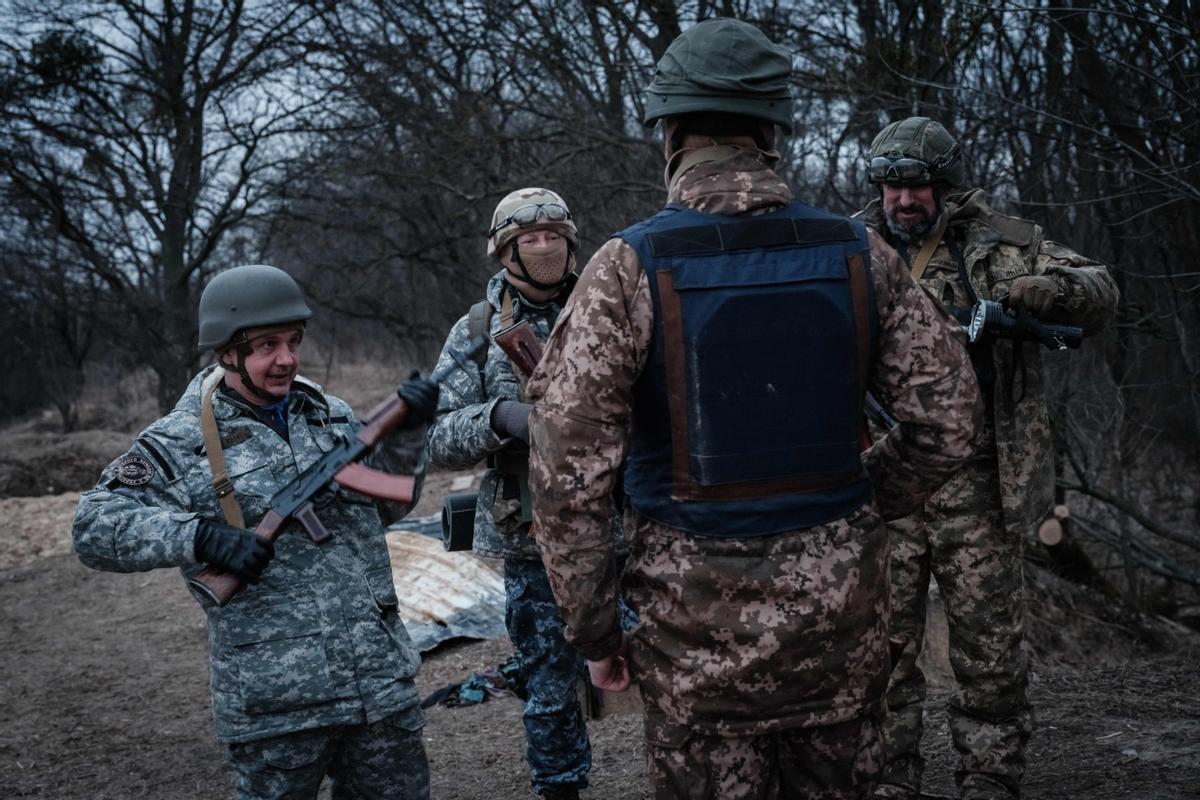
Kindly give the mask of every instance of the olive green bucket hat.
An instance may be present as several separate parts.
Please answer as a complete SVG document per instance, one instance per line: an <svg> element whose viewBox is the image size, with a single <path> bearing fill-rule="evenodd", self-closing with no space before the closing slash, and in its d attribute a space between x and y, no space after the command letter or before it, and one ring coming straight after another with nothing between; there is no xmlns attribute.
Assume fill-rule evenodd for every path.
<svg viewBox="0 0 1200 800"><path fill-rule="evenodd" d="M742 115L765 120L781 126L788 134L793 130L791 93L790 89L791 57L785 48L772 42L757 27L735 19L715 18L698 23L685 31L672 42L656 66L654 79L646 90L644 123L648 128L663 117L700 112L719 112Z"/></svg>

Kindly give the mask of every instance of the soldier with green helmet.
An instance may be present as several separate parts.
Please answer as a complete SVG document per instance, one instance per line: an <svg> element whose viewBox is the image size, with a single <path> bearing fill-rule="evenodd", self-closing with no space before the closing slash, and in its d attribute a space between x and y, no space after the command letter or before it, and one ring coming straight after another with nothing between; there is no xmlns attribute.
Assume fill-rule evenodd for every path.
<svg viewBox="0 0 1200 800"><path fill-rule="evenodd" d="M1040 344L998 341L970 345L970 354L987 409L978 454L915 514L890 525L893 638L904 645L889 682L886 730L888 761L877 798L918 798L924 762L919 751L926 683L917 661L924 640L926 600L931 578L936 581L948 614L950 658L957 686L949 705L950 733L961 760L956 775L960 796L974 800L1018 798L1033 717L1027 696L1028 666L1022 644L1023 613L1021 559L1022 537L1050 511L1054 484L1053 454ZM1044 237L1040 225L995 211L983 189L968 188L962 152L953 136L939 122L916 115L887 125L875 138L868 153L868 175L881 194L860 217L895 247L927 293L964 323L977 300L1002 301L1013 313L1099 332L1115 314L1119 293L1104 266Z"/></svg>
<svg viewBox="0 0 1200 800"><path fill-rule="evenodd" d="M589 260L530 382L534 531L571 640L585 656L594 684L618 692L636 682L645 705L646 769L656 798L866 797L883 763L880 723L888 672L887 536L881 520L907 514L969 456L981 405L957 326L920 291L893 250L859 223L798 202L777 172L777 130L792 130L791 55L749 23L715 18L686 29L665 51L645 96L646 124L662 123L668 205L659 213L616 234ZM627 637L619 624L617 564L608 532L612 491L622 464L629 560L619 587L641 622ZM868 388L901 398L905 429L864 456L863 401Z"/></svg>
<svg viewBox="0 0 1200 800"><path fill-rule="evenodd" d="M128 451L105 469L96 487L82 495L73 526L74 547L83 565L122 573L176 566L188 580L208 566L234 573L245 585L224 607L192 589L207 618L213 715L240 798L315 798L325 775L332 776L334 797L407 800L429 797L428 768L420 734L423 723L414 676L421 660L399 617L381 515L395 520L409 509L382 505L333 484L316 504L319 519L333 535L318 544L293 522L273 544L252 533L278 491L359 427L348 405L299 375L299 355L310 310L298 285L286 272L268 265L247 265L221 272L207 284L199 304L199 350L215 352L217 362L196 375L172 412L144 429ZM437 402L438 385L413 376L398 390L410 410L404 428L371 453L366 462L399 473L424 475L423 435Z"/></svg>
<svg viewBox="0 0 1200 800"><path fill-rule="evenodd" d="M537 342L547 339L577 278L575 271L578 236L575 222L563 198L549 189L534 187L512 191L498 202L487 230L487 254L501 266L487 284L485 295L451 329L438 362L439 367L463 361L474 339L484 333L493 337L488 351L477 359L477 370L459 370L444 383L435 423L428 438L432 463L452 469L464 469L488 462L476 499L473 550L480 556L503 559L508 633L520 657L527 695L523 717L533 793L544 798L575 798L586 785L591 765L591 750L576 687L582 664L578 652L563 639L561 616L553 598L538 548L529 533L532 511L528 488L528 422L531 406L526 391L527 377L495 342L494 335L518 325L528 325Z"/></svg>

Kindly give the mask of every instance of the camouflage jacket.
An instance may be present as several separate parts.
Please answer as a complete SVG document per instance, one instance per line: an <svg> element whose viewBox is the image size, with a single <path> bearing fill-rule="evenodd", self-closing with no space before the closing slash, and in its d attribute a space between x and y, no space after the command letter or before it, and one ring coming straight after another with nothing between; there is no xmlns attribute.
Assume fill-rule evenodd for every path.
<svg viewBox="0 0 1200 800"><path fill-rule="evenodd" d="M226 743L250 741L316 727L378 721L419 701L412 679L421 661L399 616L380 512L369 498L337 489L318 502L320 517L333 537L317 546L297 524L289 522L259 583L247 585L222 609L196 595L207 616L213 711L219 740ZM144 429L128 452L105 469L97 486L82 496L72 528L76 552L86 567L128 573L177 566L187 578L201 570L193 551L198 518L224 519L214 491L199 418L200 386L211 367L195 377L172 412ZM263 423L246 406L218 391L214 396L214 410L230 476L247 525L256 526L276 492L333 446L336 436L351 436L358 426L348 405L299 377L289 397L288 442ZM377 448L366 463L398 473L422 473L421 429L399 433Z"/></svg>
<svg viewBox="0 0 1200 800"><path fill-rule="evenodd" d="M742 540L693 536L627 511L624 529L630 550L622 591L642 620L632 648L634 673L647 701L673 724L721 735L836 723L879 708L887 681L887 539L879 518L908 514L970 454L982 407L963 345L963 334L917 287L893 250L870 234L871 271L881 330L872 365L874 387L898 398L907 422L870 450L866 463L875 487L875 500L845 519L804 530ZM555 329L529 388L537 403L531 418L534 528L571 641L591 660L613 654L620 642L613 557L605 519L606 501L626 450L634 385L646 364L655 319L647 279L632 248L613 238L589 262ZM755 152L745 152L725 161L702 163L683 172L669 199L704 212L733 215L777 209L791 199L791 190Z"/></svg>
<svg viewBox="0 0 1200 800"><path fill-rule="evenodd" d="M976 189L945 198L949 219L945 233L920 280L921 287L946 307L970 308L970 299L958 276L958 267L948 243L958 244L972 288L979 298L996 300L1007 294L1014 279L1024 275L1044 275L1056 281L1061 291L1051 322L1081 326L1088 335L1100 331L1115 315L1120 293L1104 266L1044 237L1041 227L1030 221L1003 215L990 208L985 191ZM1014 343L1000 340L991 347L992 371L996 378L994 390L985 393L988 409L988 430L994 434L994 441L982 443L997 452L1004 525L1017 536L1042 519L1053 503L1054 460L1040 343L1021 344L1024 365L1014 361ZM862 212L861 219L885 237L890 237L877 199ZM913 244L909 254L915 254L920 246Z"/></svg>
<svg viewBox="0 0 1200 800"><path fill-rule="evenodd" d="M482 369L456 369L442 385L437 419L429 434L430 463L444 468L465 470L488 458L489 465L481 482L476 509L474 551L481 556L541 559L535 541L528 535L529 521L524 522L517 483L512 468L527 469L528 450L520 440L501 439L491 427L491 411L500 400L525 400L522 389L509 357L492 341ZM545 342L562 307L559 303L532 304L512 289L513 320L501 320L502 293L508 284L501 269L487 283L486 298L492 307L489 331L492 335L509 325L528 320L539 339ZM465 358L470 342L468 315L461 318L451 329L437 363L437 370ZM497 468L502 461L508 469Z"/></svg>

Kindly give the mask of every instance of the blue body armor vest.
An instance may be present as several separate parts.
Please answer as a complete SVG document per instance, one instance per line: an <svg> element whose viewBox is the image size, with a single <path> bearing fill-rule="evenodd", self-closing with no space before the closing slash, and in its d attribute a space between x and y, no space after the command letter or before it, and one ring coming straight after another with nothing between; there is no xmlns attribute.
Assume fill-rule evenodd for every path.
<svg viewBox="0 0 1200 800"><path fill-rule="evenodd" d="M624 488L635 511L658 522L701 536L745 538L811 527L843 517L870 501L871 487L861 461L865 432L861 410L878 326L864 225L794 201L777 211L751 217L714 216L673 205L616 235L636 249L654 300L655 326L647 364L634 389L632 430Z"/></svg>

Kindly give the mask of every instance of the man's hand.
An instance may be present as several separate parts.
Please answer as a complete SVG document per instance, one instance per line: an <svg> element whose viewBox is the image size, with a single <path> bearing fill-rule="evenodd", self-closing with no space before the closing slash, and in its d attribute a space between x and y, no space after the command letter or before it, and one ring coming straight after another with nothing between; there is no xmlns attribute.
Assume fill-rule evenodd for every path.
<svg viewBox="0 0 1200 800"><path fill-rule="evenodd" d="M592 685L605 691L620 692L626 691L632 683L628 660L628 638L623 636L621 644L618 650L612 654L598 661L586 661Z"/></svg>
<svg viewBox="0 0 1200 800"><path fill-rule="evenodd" d="M496 434L503 438L514 437L528 444L529 440L529 418L532 407L529 403L507 400L502 400L494 406L491 416L491 425Z"/></svg>
<svg viewBox="0 0 1200 800"><path fill-rule="evenodd" d="M421 377L419 372L414 370L397 391L398 396L403 400L408 407L408 415L402 428L409 429L425 424L431 423L435 418L440 390L438 384Z"/></svg>
<svg viewBox="0 0 1200 800"><path fill-rule="evenodd" d="M1039 319L1043 319L1050 315L1060 292L1058 284L1051 278L1044 276L1021 276L1013 281L1007 299L1008 308L1027 313Z"/></svg>
<svg viewBox="0 0 1200 800"><path fill-rule="evenodd" d="M250 531L207 519L200 519L194 542L194 555L198 561L232 572L245 582L257 583L274 553L273 543Z"/></svg>

